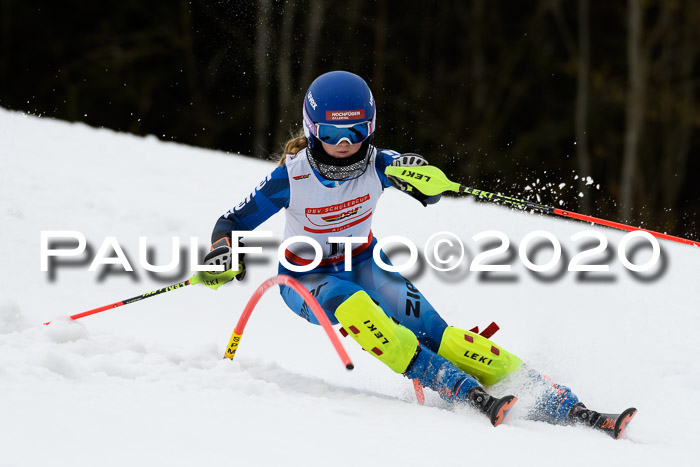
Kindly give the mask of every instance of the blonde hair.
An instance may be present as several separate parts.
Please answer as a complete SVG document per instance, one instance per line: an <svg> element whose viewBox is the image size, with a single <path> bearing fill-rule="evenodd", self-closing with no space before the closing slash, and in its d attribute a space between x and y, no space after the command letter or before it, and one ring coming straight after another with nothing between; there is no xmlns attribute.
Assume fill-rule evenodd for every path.
<svg viewBox="0 0 700 467"><path fill-rule="evenodd" d="M303 130L297 130L296 132L291 133L291 138L284 144L283 151L278 162L278 166L284 165L286 161L286 154L295 154L301 150L307 147L307 141L305 136Z"/></svg>

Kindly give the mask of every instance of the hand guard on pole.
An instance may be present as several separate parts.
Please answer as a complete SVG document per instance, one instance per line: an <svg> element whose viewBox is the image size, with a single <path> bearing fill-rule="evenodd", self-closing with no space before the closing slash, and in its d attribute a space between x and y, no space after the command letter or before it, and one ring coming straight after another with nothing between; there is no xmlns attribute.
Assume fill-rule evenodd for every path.
<svg viewBox="0 0 700 467"><path fill-rule="evenodd" d="M239 254L238 269L232 270L232 253L230 245L230 238L224 236L211 245L211 251L204 257L204 264L211 266L218 266L220 265L224 267L224 271L200 271L200 278L202 283L211 289L215 290L223 284L232 280L235 278L240 281L245 277L246 271L243 252ZM239 246L244 245L239 240Z"/></svg>
<svg viewBox="0 0 700 467"><path fill-rule="evenodd" d="M392 185L396 188L407 193L420 202L424 206L438 202L441 197L440 193L439 195L429 196L421 192L412 185L398 177L387 175L387 177ZM394 160L391 165L393 167L402 167L404 168L425 166L429 165L428 161L418 154L412 153L405 153Z"/></svg>

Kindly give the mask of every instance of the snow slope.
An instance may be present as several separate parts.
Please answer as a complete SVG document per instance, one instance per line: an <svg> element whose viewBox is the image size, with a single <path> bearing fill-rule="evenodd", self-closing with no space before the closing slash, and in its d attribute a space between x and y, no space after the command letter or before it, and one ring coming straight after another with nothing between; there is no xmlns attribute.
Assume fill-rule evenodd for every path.
<svg viewBox="0 0 700 467"><path fill-rule="evenodd" d="M447 199L427 209L393 189L386 192L374 222L376 236L407 235L421 248L433 232L455 232L468 248L463 266L448 274L417 266L408 275L452 325L469 328L495 321L503 328L493 339L557 381L569 385L589 407L613 413L634 404L640 411L621 441L587 429L556 427L524 419L521 407L507 423L494 430L484 418L465 408L450 409L431 392L424 407L416 404L410 381L387 370L348 339L342 340L357 368L346 372L323 332L288 311L275 289L266 294L251 320L235 361L221 359L239 313L258 284L276 273L275 247L269 241L256 261L250 260L247 280L213 291L198 285L75 321L59 318L150 291L189 276L186 270L159 280L148 275L138 263L138 236L146 236L156 251L155 263L165 264L171 253L171 238L196 236L204 249L216 217L243 199L274 166L262 161L14 113L0 109L0 330L0 466L181 465L547 465L588 465L603 462L610 465L694 465L700 386L698 292L700 250L663 241L661 266L637 276L620 265L616 248L624 234L571 221L528 214L466 199ZM562 244L567 261L579 250L570 235L592 228L606 236L610 255L596 255L596 261L611 264L610 273L590 273L584 281L574 272L534 274L524 268L516 250L521 238L535 230L551 231ZM102 274L88 271L92 255L56 269L54 278L40 270L40 231L76 230L84 233L95 254L105 237L115 236L136 272ZM512 272L484 274L468 271L468 264L483 245L471 236L486 230L502 230L513 244L513 254L495 258L512 265ZM280 213L260 228L281 235L284 216ZM651 256L646 248L630 256L638 265ZM542 265L552 254L546 248L532 259ZM493 388L494 393L518 392L518 385ZM395 263L407 256L396 251Z"/></svg>

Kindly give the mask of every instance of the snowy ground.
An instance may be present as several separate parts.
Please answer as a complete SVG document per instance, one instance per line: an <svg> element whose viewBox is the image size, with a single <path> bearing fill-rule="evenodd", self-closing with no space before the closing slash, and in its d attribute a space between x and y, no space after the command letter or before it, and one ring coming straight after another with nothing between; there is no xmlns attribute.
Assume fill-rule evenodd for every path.
<svg viewBox="0 0 700 467"><path fill-rule="evenodd" d="M693 465L700 386L698 292L700 249L662 241L662 261L651 272L635 275L620 265L616 250L623 233L595 227L609 239L608 253L594 258L611 266L609 273L544 273L546 280L524 268L516 250L521 239L534 229L552 232L564 247L564 266L580 247L569 236L591 228L586 224L517 212L467 199L447 199L428 209L392 189L385 193L373 226L376 236L407 235L421 248L435 231L455 232L468 248L464 266L449 274L416 267L409 275L452 325L469 328L495 321L503 328L493 339L557 381L569 385L590 408L611 412L635 405L640 411L621 441L588 429L555 427L523 419L521 409L506 424L494 429L484 418L467 409L449 409L431 392L424 407L416 404L409 381L389 371L347 339L343 341L357 368L346 372L322 331L288 311L275 289L263 298L248 327L235 361L221 359L238 316L256 286L276 273L275 249L268 244L258 261L250 261L247 280L212 291L197 285L73 322L61 317L48 327L40 323L154 290L188 276L186 271L155 280L138 264L138 236L147 236L159 265L168 262L172 237L198 237L204 249L216 217L244 198L273 167L271 163L13 113L0 109L0 316L0 466L247 465L587 465ZM40 270L40 231L74 229L85 234L94 255L105 237L115 236L136 272L104 275L88 271L92 255L56 269L54 278ZM482 246L471 238L484 230L500 230L510 238L514 254L495 258L512 266L512 273L479 274L466 267ZM260 228L280 235L284 219L281 213ZM651 256L647 248L631 258L639 265ZM547 248L532 258L541 265L552 255ZM498 395L518 388L493 388Z"/></svg>

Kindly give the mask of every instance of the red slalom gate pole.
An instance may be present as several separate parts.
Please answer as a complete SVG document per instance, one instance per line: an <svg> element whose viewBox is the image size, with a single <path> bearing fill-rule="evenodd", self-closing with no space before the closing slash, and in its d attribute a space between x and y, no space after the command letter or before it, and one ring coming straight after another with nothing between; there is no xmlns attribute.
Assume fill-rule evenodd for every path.
<svg viewBox="0 0 700 467"><path fill-rule="evenodd" d="M199 283L199 279L197 275L194 275L188 280L175 284L150 292L134 297L126 299L77 314L69 316L70 319L75 320L111 309L126 305L148 298L167 292L187 286ZM51 320L42 324L47 325L51 323Z"/></svg>
<svg viewBox="0 0 700 467"><path fill-rule="evenodd" d="M291 288L300 295L309 306L331 341L346 369L352 370L354 366L335 332L328 318L318 302L304 286L298 280L286 275L278 275L267 280L258 287L251 297L243 311L235 327L224 356L224 358L233 359L237 350L247 322L261 297L267 290L276 285L285 285Z"/></svg>

